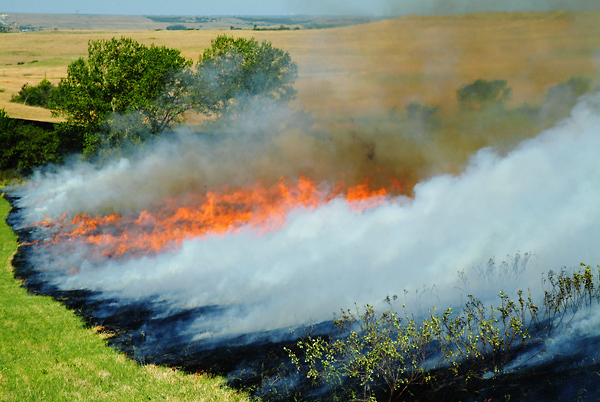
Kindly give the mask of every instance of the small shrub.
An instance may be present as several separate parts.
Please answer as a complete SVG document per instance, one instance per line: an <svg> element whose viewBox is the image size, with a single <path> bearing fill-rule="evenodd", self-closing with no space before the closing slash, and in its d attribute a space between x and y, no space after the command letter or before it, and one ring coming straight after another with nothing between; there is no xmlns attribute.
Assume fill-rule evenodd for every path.
<svg viewBox="0 0 600 402"><path fill-rule="evenodd" d="M13 102L21 103L32 106L47 107L51 101L53 93L56 87L47 79L43 79L37 86L30 86L28 83L24 84L18 94L13 96L11 100Z"/></svg>
<svg viewBox="0 0 600 402"><path fill-rule="evenodd" d="M396 399L416 385L432 384L436 375L447 375L448 370L438 370L449 366L456 375L463 374L466 382L471 376L480 377L486 372L501 373L508 362L525 346L544 342L554 329L568 325L580 310L600 301L600 265L596 274L592 272L591 266L582 264L584 268L570 274L549 272L544 278L544 284L549 286L540 307L534 304L531 295L524 299L522 291L517 292L518 300L513 300L501 290L498 295L499 304L487 307L478 299L470 295L464 309L456 315L450 307L440 316L434 306L427 317L418 319L405 312L402 316L391 310L380 313L367 304L362 312L357 306L355 311L343 310L340 318L333 321L339 333L329 336L308 336L297 342L296 350L286 349L297 370L320 384L327 384L334 399L359 398L364 401L372 401L384 395L390 401Z"/></svg>
<svg viewBox="0 0 600 402"><path fill-rule="evenodd" d="M0 143L3 145L0 148L0 170L15 170L23 172L27 172L37 166L53 162L57 162L61 160L60 147L61 143L57 132L45 130L34 125L23 123L18 123L8 117L4 110L0 110Z"/></svg>
<svg viewBox="0 0 600 402"><path fill-rule="evenodd" d="M478 110L488 106L497 105L503 105L510 97L512 90L507 87L507 82L504 80L499 80L489 81L478 79L474 83L462 86L457 92L457 95L459 103L462 108Z"/></svg>
<svg viewBox="0 0 600 402"><path fill-rule="evenodd" d="M535 307L535 313L532 315L533 323L536 329L544 332L546 336L551 336L555 329L568 325L579 311L585 307L591 308L592 304L600 302L600 266L596 275L592 271L591 266L582 264L584 268L575 272L570 275L563 271L557 273L550 271L543 277L544 293L544 298L540 307Z"/></svg>
<svg viewBox="0 0 600 402"><path fill-rule="evenodd" d="M298 342L298 348L305 351L305 362L308 366L307 377L316 380L324 380L329 386L332 392L343 399L349 393L359 393L363 400L374 400L376 394L381 393L381 387L390 398L401 395L412 385L428 383L432 378L424 368L425 363L434 356L442 356L434 343L440 336L440 320L433 318L419 321L405 313L401 316L390 310L379 314L372 306L367 305L362 313L357 305L355 312L350 310L342 311L341 316L333 321L341 336L329 340L323 337L308 338ZM287 350L293 362L301 369L302 364L294 352ZM346 379L354 379L359 387L354 389L345 385Z"/></svg>
<svg viewBox="0 0 600 402"><path fill-rule="evenodd" d="M166 30L185 30L188 28L184 25L180 24L175 24L177 25L171 25L166 27Z"/></svg>

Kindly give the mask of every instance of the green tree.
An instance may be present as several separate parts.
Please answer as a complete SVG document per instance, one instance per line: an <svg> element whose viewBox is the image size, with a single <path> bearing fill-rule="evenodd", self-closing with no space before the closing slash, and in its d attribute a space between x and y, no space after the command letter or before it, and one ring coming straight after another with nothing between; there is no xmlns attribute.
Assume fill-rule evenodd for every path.
<svg viewBox="0 0 600 402"><path fill-rule="evenodd" d="M234 102L243 107L245 100L260 96L265 99L288 101L294 98L296 93L293 84L297 76L297 65L292 60L288 52L273 47L271 43L266 41L259 43L255 39L235 38L222 35L212 41L211 47L205 50L200 57L197 67L196 96L204 96L205 102L195 102L200 105L209 106L215 111L225 112Z"/></svg>
<svg viewBox="0 0 600 402"><path fill-rule="evenodd" d="M556 85L548 89L545 99L540 111L540 118L544 121L552 122L558 119L568 116L571 110L577 101L579 97L592 90L592 80L586 77L578 76L574 76L567 81Z"/></svg>
<svg viewBox="0 0 600 402"><path fill-rule="evenodd" d="M488 106L503 106L505 101L509 99L512 91L510 87L508 89L506 80L499 80L489 81L478 79L474 83L462 86L457 92L457 95L460 106L465 109L481 109Z"/></svg>
<svg viewBox="0 0 600 402"><path fill-rule="evenodd" d="M440 108L439 106L422 105L417 102L413 102L406 106L406 110L408 121L414 125L421 126L421 127L430 129L439 126L439 120L436 115Z"/></svg>
<svg viewBox="0 0 600 402"><path fill-rule="evenodd" d="M56 87L47 79L43 79L37 86L30 86L28 83L24 84L18 94L13 96L11 100L13 102L22 103L28 105L46 107L50 102Z"/></svg>
<svg viewBox="0 0 600 402"><path fill-rule="evenodd" d="M15 134L16 122L10 118L4 109L0 109L0 142L2 145L0 148L0 170L4 170L15 169L18 158L14 149L17 142L17 139Z"/></svg>
<svg viewBox="0 0 600 402"><path fill-rule="evenodd" d="M268 42L259 43L252 39L236 39L220 36L212 41L212 46L202 54L195 69L191 68L191 62L184 59L178 50L155 46L147 47L127 38L93 41L89 42L88 60L81 58L69 65L67 78L61 80L54 95L51 106L55 114L64 114L83 137L84 153L94 153L102 146L117 147L124 143L140 142L147 137L161 132L183 121L185 112L192 109L207 115L223 113L233 104L243 108L244 100L260 96L264 99L285 101L294 98L295 92L292 85L297 75L297 66L291 59L288 53L274 47Z"/></svg>
<svg viewBox="0 0 600 402"><path fill-rule="evenodd" d="M148 47L128 38L114 39L108 40L90 41L88 45L88 60L81 58L68 65L67 78L61 79L52 107L55 113L67 115L71 123L84 127L86 139L84 152L94 152L99 144L98 130L106 129L106 124L112 115L136 112L141 116L146 130L151 134L158 133L181 120L183 113L188 109L179 102L173 102L187 87L176 73L192 64L184 59L178 50L152 45Z"/></svg>
<svg viewBox="0 0 600 402"><path fill-rule="evenodd" d="M184 25L180 24L175 24L177 25L171 25L166 27L166 30L185 30L188 28Z"/></svg>
<svg viewBox="0 0 600 402"><path fill-rule="evenodd" d="M13 128L15 123L14 122L8 115L5 110L6 109L0 109L0 133L12 131Z"/></svg>
<svg viewBox="0 0 600 402"><path fill-rule="evenodd" d="M31 124L18 123L11 119L3 109L0 112L0 142L2 145L0 148L0 170L13 170L27 173L32 169L40 165L61 160L60 149L60 140L56 133Z"/></svg>

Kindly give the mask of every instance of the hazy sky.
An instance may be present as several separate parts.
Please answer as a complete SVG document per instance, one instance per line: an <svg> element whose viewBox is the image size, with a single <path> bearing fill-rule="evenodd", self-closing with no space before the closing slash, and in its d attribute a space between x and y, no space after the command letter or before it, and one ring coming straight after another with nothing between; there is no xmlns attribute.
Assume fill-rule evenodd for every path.
<svg viewBox="0 0 600 402"><path fill-rule="evenodd" d="M43 0L0 0L0 12L5 13L17 12L38 13L122 14L141 15L283 15L296 14L325 15L348 15L393 16L413 13L426 14L438 14L489 11L523 11L536 10L545 11L562 9L571 10L600 9L600 0L344 0L221 0L132 0L128 1L118 0L87 1L75 0L57 0L53 1Z"/></svg>

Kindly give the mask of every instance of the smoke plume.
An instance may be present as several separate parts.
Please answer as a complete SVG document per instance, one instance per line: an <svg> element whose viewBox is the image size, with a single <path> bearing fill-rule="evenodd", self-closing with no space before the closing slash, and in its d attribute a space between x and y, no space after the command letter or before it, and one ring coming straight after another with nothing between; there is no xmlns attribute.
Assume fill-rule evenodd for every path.
<svg viewBox="0 0 600 402"><path fill-rule="evenodd" d="M425 171L414 173L420 163L394 142L394 135L373 136L370 143L334 136L307 134L302 125L283 110L265 126L247 127L241 134L201 135L184 128L128 157L99 164L80 162L36 174L24 185L13 190L23 220L20 227L33 229L38 241L29 258L42 280L63 290L89 289L118 306L141 302L148 304L154 319L192 311L192 318L177 325L176 334L187 342L220 339L272 330L294 328L327 321L337 310L367 303L379 305L387 295L397 295L412 308L459 305L469 293L487 300L500 290L511 293L519 289L537 291L542 273L599 261L600 213L597 201L600 197L600 94L583 97L567 119L502 155L487 147L475 153L462 173L434 175L415 184L411 182L427 176ZM155 211L173 199L193 208L193 195L218 189L225 191L259 183L263 186L297 182L302 175L310 178L321 195L317 204L301 203L285 210L284 223L273 229L247 224L225 231L186 237L176 245L151 254L109 255L96 252L78 237L63 243L52 241L64 226L54 224L85 214L93 216L115 215L140 221L144 211ZM406 181L409 191L399 189L355 202L336 190L342 181L347 188L366 179L391 183L390 178ZM93 233L100 236L111 230L104 227ZM495 260L495 271L482 269L489 266ZM156 333L152 342L164 336Z"/></svg>

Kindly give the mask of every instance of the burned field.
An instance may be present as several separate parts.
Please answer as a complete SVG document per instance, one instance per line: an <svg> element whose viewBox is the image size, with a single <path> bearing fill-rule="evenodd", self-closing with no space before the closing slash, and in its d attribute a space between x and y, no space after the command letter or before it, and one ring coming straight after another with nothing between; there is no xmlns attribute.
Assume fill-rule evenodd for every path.
<svg viewBox="0 0 600 402"><path fill-rule="evenodd" d="M355 302L385 308L384 296L399 294L416 315L435 305L460 307L468 294L492 303L499 289L510 294L528 288L534 298L544 295L538 284L548 270L568 270L576 260L597 261L597 183L598 117L597 94L582 98L568 119L503 155L485 149L476 154L462 174L432 176L413 187L409 198L391 180L387 188L374 186L372 179L352 186L313 181L299 174L298 179L258 180L240 186L241 176L232 175L231 159L213 163L208 177L202 160L215 161L226 150L247 163L243 180L264 171L266 153L224 140L208 142L195 134L183 133L171 145L179 155L194 154L194 159L173 159L161 141L139 154L94 167L85 161L41 173L9 193L14 209L8 221L21 238L21 247L14 261L17 274L31 291L53 295L97 326L113 334L109 342L139 361L177 366L193 372L202 370L226 375L233 385L246 388L267 399L292 398L303 390L305 398L323 398L323 387L314 388L290 362L284 347L292 347L311 327L314 335L332 334L332 313ZM598 395L593 380L596 372L597 304L590 303L547 338L515 350L501 374L475 376L464 389L464 376L439 375L435 388L416 386L414 398L441 392L448 397L501 397L508 392L521 400L547 399L549 391L556 400L568 400L574 395ZM220 182L225 184L208 189L193 183ZM508 256L502 263L491 264L491 256Z"/></svg>

